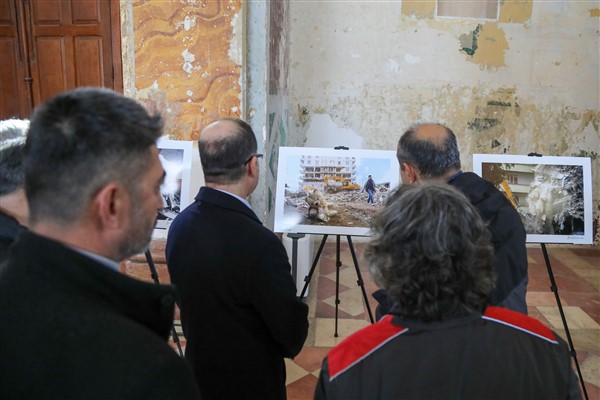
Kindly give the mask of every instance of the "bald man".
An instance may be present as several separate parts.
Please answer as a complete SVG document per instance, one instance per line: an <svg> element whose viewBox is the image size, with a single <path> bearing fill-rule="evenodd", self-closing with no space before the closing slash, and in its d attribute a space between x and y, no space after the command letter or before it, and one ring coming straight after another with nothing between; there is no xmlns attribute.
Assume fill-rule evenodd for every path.
<svg viewBox="0 0 600 400"><path fill-rule="evenodd" d="M494 185L471 172L462 172L458 147L455 134L446 126L428 123L414 125L403 134L398 143L397 152L402 182L409 184L423 182L445 182L461 191L477 209L490 230L494 253L493 264L495 268L497 280L490 299L491 304L527 314L526 293L528 278L527 270L526 233L522 222L517 212L510 202ZM385 314L391 305L389 298L381 291L376 291L373 296L379 301L378 316Z"/></svg>
<svg viewBox="0 0 600 400"><path fill-rule="evenodd" d="M199 141L200 157L207 186L201 188L194 203L188 207L173 221L168 235L166 251L167 262L172 281L181 291L181 319L187 343L185 357L192 362L203 399L286 399L284 358L297 356L303 346L308 330L307 306L297 298L285 249L275 234L262 225L246 200L256 187L259 179L259 170L256 138L250 126L243 121L234 119L221 119L207 126L201 133Z"/></svg>

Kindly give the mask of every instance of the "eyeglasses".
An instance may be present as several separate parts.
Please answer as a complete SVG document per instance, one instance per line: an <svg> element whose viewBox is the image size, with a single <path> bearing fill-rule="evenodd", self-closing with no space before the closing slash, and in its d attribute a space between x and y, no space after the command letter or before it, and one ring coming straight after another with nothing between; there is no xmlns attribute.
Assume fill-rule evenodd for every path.
<svg viewBox="0 0 600 400"><path fill-rule="evenodd" d="M243 164L244 166L248 164L252 159L254 157L258 158L262 158L263 156L263 154L252 154Z"/></svg>

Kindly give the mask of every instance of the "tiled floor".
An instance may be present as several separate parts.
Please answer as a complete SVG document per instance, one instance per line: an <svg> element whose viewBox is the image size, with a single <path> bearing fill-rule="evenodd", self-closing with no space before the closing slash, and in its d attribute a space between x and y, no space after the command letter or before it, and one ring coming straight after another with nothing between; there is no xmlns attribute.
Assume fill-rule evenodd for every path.
<svg viewBox="0 0 600 400"><path fill-rule="evenodd" d="M302 351L294 360L286 360L287 370L287 391L289 400L312 399L322 360L331 347L355 331L369 324L369 318L357 280L357 276L348 246L342 237L340 260L340 299L338 319L338 338L334 337L335 321L336 243L331 236L324 249L311 283L307 302L310 308L309 315L310 326L308 338ZM581 246L569 248L547 246L552 269L589 398L600 400L600 247ZM531 245L528 249L530 278L527 299L530 315L541 320L566 339L565 331L554 294L550 289L549 275L540 245ZM370 295L376 288L360 258L365 243L354 243L366 291L374 315L376 302Z"/></svg>

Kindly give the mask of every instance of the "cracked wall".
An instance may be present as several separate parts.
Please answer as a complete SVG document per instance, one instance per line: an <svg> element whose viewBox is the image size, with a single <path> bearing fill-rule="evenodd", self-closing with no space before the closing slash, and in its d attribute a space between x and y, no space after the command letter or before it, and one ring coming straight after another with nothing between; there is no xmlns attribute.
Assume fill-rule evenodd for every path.
<svg viewBox="0 0 600 400"><path fill-rule="evenodd" d="M560 2L519 1L501 2L497 20L486 19L435 17L435 1L369 2L291 2L289 136L301 143L312 143L315 137L330 135L340 145L345 140L366 149L394 149L401 134L412 123L420 121L439 121L451 127L457 133L464 169L472 168L472 153L523 154L534 152L545 155L592 157L594 214L598 225L600 182L600 152L599 13L596 1Z"/></svg>

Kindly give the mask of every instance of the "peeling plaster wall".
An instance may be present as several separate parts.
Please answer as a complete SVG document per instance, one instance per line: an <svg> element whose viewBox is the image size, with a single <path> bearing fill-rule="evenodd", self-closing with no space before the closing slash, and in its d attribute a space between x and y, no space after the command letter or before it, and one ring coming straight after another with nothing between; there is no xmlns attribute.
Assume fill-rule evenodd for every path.
<svg viewBox="0 0 600 400"><path fill-rule="evenodd" d="M240 0L152 0L140 2L121 0L121 19L124 83L125 94L140 100L149 110L160 112L165 118L165 132L173 139L191 140L197 139L202 128L213 120L220 117L242 117L243 20Z"/></svg>
<svg viewBox="0 0 600 400"><path fill-rule="evenodd" d="M311 144L314 137L332 135L335 142L359 143L365 149L395 149L399 137L408 126L417 121L439 121L451 127L458 136L464 170L472 168L472 153L496 153L525 154L533 152L549 155L592 157L595 220L598 225L600 181L600 148L599 15L597 1L559 1L553 2L524 0L500 2L499 20L435 17L435 1L405 1L399 2L290 2L290 135L300 144ZM334 124L323 123L326 115Z"/></svg>
<svg viewBox="0 0 600 400"><path fill-rule="evenodd" d="M290 30L289 9L289 1L275 1L269 3L269 56L268 97L267 108L268 118L267 135L265 145L266 163L265 178L267 195L266 214L265 224L272 228L274 224L274 214L277 173L280 146L289 146L291 141L288 137L289 95L289 34Z"/></svg>

